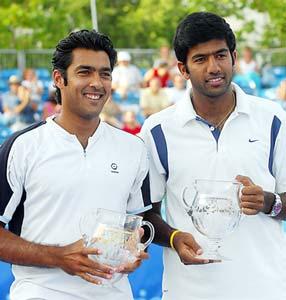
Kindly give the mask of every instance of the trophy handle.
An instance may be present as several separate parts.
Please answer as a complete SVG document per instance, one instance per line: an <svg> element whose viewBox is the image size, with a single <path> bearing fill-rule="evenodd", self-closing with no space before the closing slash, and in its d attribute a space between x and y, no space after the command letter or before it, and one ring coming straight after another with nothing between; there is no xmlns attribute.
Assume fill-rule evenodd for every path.
<svg viewBox="0 0 286 300"><path fill-rule="evenodd" d="M144 250L146 247L150 245L154 238L155 232L155 230L153 224L148 221L142 221L142 226L146 226L149 227L150 231L150 236L148 240L144 243L140 244L140 248L142 248L139 250Z"/></svg>
<svg viewBox="0 0 286 300"><path fill-rule="evenodd" d="M192 213L192 206L189 205L186 199L187 198L186 195L188 189L189 188L185 187L182 194L182 199L186 210L189 216L190 215L191 217Z"/></svg>

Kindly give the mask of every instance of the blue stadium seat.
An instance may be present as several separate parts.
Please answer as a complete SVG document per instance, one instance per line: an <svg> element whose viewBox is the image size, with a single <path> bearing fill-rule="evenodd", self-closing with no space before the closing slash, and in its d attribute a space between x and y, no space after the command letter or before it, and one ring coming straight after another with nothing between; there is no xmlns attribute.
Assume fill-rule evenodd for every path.
<svg viewBox="0 0 286 300"><path fill-rule="evenodd" d="M13 133L11 129L7 126L3 124L0 123L0 145Z"/></svg>
<svg viewBox="0 0 286 300"><path fill-rule="evenodd" d="M162 295L162 275L163 271L162 252L162 247L154 244L152 244L148 247L148 251L150 258L142 263L142 265L134 272L129 275L129 278L133 294L135 300L142 300L161 299ZM150 276L150 271L152 273Z"/></svg>
<svg viewBox="0 0 286 300"><path fill-rule="evenodd" d="M233 78L233 82L240 86L243 91L248 94L253 95L257 95L258 93L258 89L261 88L257 86L257 78L255 79L250 76L251 75L246 75L236 74Z"/></svg>
<svg viewBox="0 0 286 300"><path fill-rule="evenodd" d="M37 68L36 70L35 68L36 74L39 80L46 81L51 81L51 76L49 70L45 68Z"/></svg>
<svg viewBox="0 0 286 300"><path fill-rule="evenodd" d="M267 66L262 69L262 86L265 88L271 88L278 87L280 83L283 79L286 79L286 66Z"/></svg>
<svg viewBox="0 0 286 300"><path fill-rule="evenodd" d="M11 268L10 264L5 263L1 261L0 262L0 299L3 300L9 299L8 297L11 283L14 279L13 274L12 276Z"/></svg>
<svg viewBox="0 0 286 300"><path fill-rule="evenodd" d="M144 77L147 71L147 68L140 68L140 72L143 77Z"/></svg>
<svg viewBox="0 0 286 300"><path fill-rule="evenodd" d="M22 73L20 69L16 68L13 68L9 69L4 69L0 70L0 79L5 80L3 81L8 82L8 80L11 75L15 75L19 77L20 78L22 77Z"/></svg>
<svg viewBox="0 0 286 300"><path fill-rule="evenodd" d="M134 104L139 105L139 92L129 92L127 93L127 97L126 99L122 99L119 93L115 92L112 95L112 100L113 98L114 102L119 103L117 104L124 103L130 105Z"/></svg>
<svg viewBox="0 0 286 300"><path fill-rule="evenodd" d="M282 78L280 79L286 78L286 66L273 66L271 69L276 78Z"/></svg>
<svg viewBox="0 0 286 300"><path fill-rule="evenodd" d="M3 93L9 90L9 86L7 80L0 79L0 93Z"/></svg>
<svg viewBox="0 0 286 300"><path fill-rule="evenodd" d="M260 89L259 94L258 96L264 98L271 100L275 100L276 98L276 93L277 89L276 87L273 87L269 88L264 88Z"/></svg>

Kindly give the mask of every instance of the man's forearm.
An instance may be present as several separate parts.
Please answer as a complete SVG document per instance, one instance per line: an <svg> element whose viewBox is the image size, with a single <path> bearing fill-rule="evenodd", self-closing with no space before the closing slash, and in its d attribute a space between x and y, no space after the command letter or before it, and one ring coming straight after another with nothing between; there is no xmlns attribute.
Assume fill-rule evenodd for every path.
<svg viewBox="0 0 286 300"><path fill-rule="evenodd" d="M147 220L153 224L155 231L154 243L158 244L165 247L170 247L170 237L172 233L175 229L173 228L165 222L159 214L152 211L150 211L145 213L144 218L146 220Z"/></svg>
<svg viewBox="0 0 286 300"><path fill-rule="evenodd" d="M0 260L19 265L35 266L50 267L56 267L59 265L61 248L52 246L46 246L33 243L27 241L6 230L0 226Z"/></svg>

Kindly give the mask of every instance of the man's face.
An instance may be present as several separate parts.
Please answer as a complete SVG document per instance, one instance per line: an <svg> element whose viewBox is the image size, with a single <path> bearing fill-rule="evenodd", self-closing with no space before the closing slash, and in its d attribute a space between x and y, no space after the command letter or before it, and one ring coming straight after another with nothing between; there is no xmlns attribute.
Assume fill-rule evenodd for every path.
<svg viewBox="0 0 286 300"><path fill-rule="evenodd" d="M126 67L128 67L130 62L127 60L122 60L118 62L118 65Z"/></svg>
<svg viewBox="0 0 286 300"><path fill-rule="evenodd" d="M149 86L151 91L155 94L157 94L161 88L161 84L159 79L155 77L156 78L152 78L150 81Z"/></svg>
<svg viewBox="0 0 286 300"><path fill-rule="evenodd" d="M20 88L20 83L10 83L10 89L11 93L15 94L15 96L18 92L19 86Z"/></svg>
<svg viewBox="0 0 286 300"><path fill-rule="evenodd" d="M186 66L180 62L177 64L180 70L185 79L190 79L194 92L209 97L217 97L223 95L228 89L230 85L234 71L231 54L225 41L215 39L204 43L199 44L189 50L187 57ZM234 59L236 59L236 51L233 54Z"/></svg>
<svg viewBox="0 0 286 300"><path fill-rule="evenodd" d="M67 86L64 85L64 79L56 69L54 72L54 78L56 85L61 89L62 105L62 109L70 115L75 115L81 118L89 120L98 117L105 103L111 94L111 69L109 57L105 51L97 51L81 48L73 49L72 56L72 62L67 71Z"/></svg>
<svg viewBox="0 0 286 300"><path fill-rule="evenodd" d="M243 53L243 57L244 61L248 63L251 62L252 58L252 54L251 50L247 49L244 49Z"/></svg>

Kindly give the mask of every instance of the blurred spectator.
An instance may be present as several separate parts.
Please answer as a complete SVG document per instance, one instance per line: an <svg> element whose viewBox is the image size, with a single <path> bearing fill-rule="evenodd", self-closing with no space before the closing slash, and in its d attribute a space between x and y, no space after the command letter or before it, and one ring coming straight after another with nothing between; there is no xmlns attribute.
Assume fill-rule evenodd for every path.
<svg viewBox="0 0 286 300"><path fill-rule="evenodd" d="M169 64L168 65L170 71L175 65L176 67L176 59L173 53L168 45L162 45L159 49L159 57L154 60L154 67L157 67L161 61L165 61Z"/></svg>
<svg viewBox="0 0 286 300"><path fill-rule="evenodd" d="M282 100L286 101L286 80L282 80L280 83L280 84L277 90L277 98L280 100Z"/></svg>
<svg viewBox="0 0 286 300"><path fill-rule="evenodd" d="M2 100L1 93L0 95L0 113L3 113L3 109Z"/></svg>
<svg viewBox="0 0 286 300"><path fill-rule="evenodd" d="M100 115L100 119L105 122L115 127L120 128L122 127L122 122L121 124L120 120L122 116L122 112L119 106L114 102L112 98L109 98L105 104Z"/></svg>
<svg viewBox="0 0 286 300"><path fill-rule="evenodd" d="M243 49L242 53L242 57L243 58L239 59L237 66L237 72L243 75L246 74L253 72L254 72L258 73L259 71L258 65L253 56L253 53L252 48L251 48L247 46Z"/></svg>
<svg viewBox="0 0 286 300"><path fill-rule="evenodd" d="M169 70L168 62L161 60L156 67L154 67L147 71L144 77L144 81L146 86L148 86L150 85L150 81L154 78L158 78L160 83L161 87L166 87L170 86L171 82L171 76Z"/></svg>
<svg viewBox="0 0 286 300"><path fill-rule="evenodd" d="M50 94L48 98L45 102L43 106L42 119L43 120L44 120L48 117L59 113L61 108L61 105L57 103L55 96L55 91L51 93Z"/></svg>
<svg viewBox="0 0 286 300"><path fill-rule="evenodd" d="M171 104L173 104L175 103L185 96L186 90L186 81L181 74L176 74L173 79L173 82L174 86L170 88L167 88L166 91L167 93Z"/></svg>
<svg viewBox="0 0 286 300"><path fill-rule="evenodd" d="M140 101L140 106L142 110L142 112L145 118L146 118L152 114L157 112L165 108L170 105L170 102L168 96L166 92L161 86L160 79L156 77L150 80L150 87L141 90Z"/></svg>
<svg viewBox="0 0 286 300"><path fill-rule="evenodd" d="M281 81L279 86L277 90L277 94L276 99L277 97L277 102L281 105L284 110L286 110L286 79Z"/></svg>
<svg viewBox="0 0 286 300"><path fill-rule="evenodd" d="M131 58L130 54L124 51L118 52L118 65L114 69L112 73L112 86L115 91L120 94L121 98L127 98L128 92L138 91L143 81L143 78L139 69L134 65L130 64Z"/></svg>
<svg viewBox="0 0 286 300"><path fill-rule="evenodd" d="M3 106L4 116L7 121L8 125L15 131L24 128L35 121L34 114L37 108L33 104L31 101L29 91L25 87L21 86L21 80L17 76L13 75L9 77L9 91L2 94L2 98Z"/></svg>
<svg viewBox="0 0 286 300"><path fill-rule="evenodd" d="M139 133L141 129L141 125L139 123L136 119L136 115L134 111L127 111L123 113L123 123L122 130L123 130L131 134L135 135Z"/></svg>
<svg viewBox="0 0 286 300"><path fill-rule="evenodd" d="M42 81L38 80L37 76L34 70L29 68L30 69L25 69L23 73L23 77L22 86L23 86L28 89L30 93L30 97L33 102L38 104L41 102L42 98L43 91L44 87Z"/></svg>
<svg viewBox="0 0 286 300"><path fill-rule="evenodd" d="M167 44L163 45L159 48L159 58L155 59L154 62L153 66L157 68L161 61L166 61L168 64L168 69L172 82L175 75L180 74L179 70L177 66L177 60L174 54L174 52Z"/></svg>

